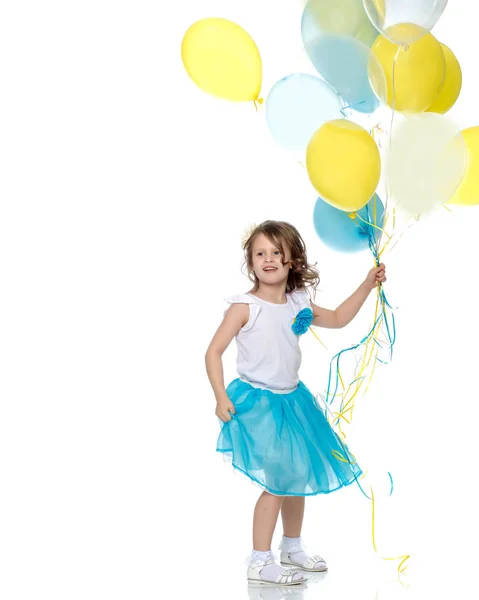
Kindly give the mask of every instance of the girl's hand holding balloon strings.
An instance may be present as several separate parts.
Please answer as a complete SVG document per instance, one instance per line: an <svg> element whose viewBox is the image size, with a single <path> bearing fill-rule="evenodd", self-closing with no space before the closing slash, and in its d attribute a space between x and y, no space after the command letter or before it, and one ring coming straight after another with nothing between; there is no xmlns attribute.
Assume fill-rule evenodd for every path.
<svg viewBox="0 0 479 600"><path fill-rule="evenodd" d="M366 278L366 282L369 287L373 289L379 284L383 283L387 280L386 275L386 268L384 263L380 263L380 265L371 269L368 274Z"/></svg>

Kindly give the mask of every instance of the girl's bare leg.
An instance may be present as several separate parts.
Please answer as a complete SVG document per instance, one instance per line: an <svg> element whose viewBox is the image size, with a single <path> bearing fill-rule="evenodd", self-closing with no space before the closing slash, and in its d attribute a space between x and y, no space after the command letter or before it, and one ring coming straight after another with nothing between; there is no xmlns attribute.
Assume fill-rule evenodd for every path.
<svg viewBox="0 0 479 600"><path fill-rule="evenodd" d="M271 547L273 535L277 522L279 514L284 498L283 496L276 496L264 491L259 498L255 506L253 524L253 546L254 550L263 551L269 551Z"/></svg>
<svg viewBox="0 0 479 600"><path fill-rule="evenodd" d="M295 562L302 564L308 559L308 555L302 548L302 544L301 540L297 540L301 535L305 505L305 496L287 496L283 501L281 510L283 525L283 539L281 545L283 549L288 548L292 551L290 555ZM328 568L325 562L318 554L318 558L314 564L314 569L318 571L324 571Z"/></svg>
<svg viewBox="0 0 479 600"><path fill-rule="evenodd" d="M284 498L281 509L284 536L291 538L295 538L300 537L302 528L305 506L305 496L289 496Z"/></svg>
<svg viewBox="0 0 479 600"><path fill-rule="evenodd" d="M265 553L264 556L258 557L261 560L268 560L273 557L271 549L273 535L277 522L279 514L284 497L276 496L264 491L258 500L255 507L253 525L253 552L260 554ZM259 572L259 577L265 581L277 582L279 577L285 578L285 581L296 581L300 584L305 578L299 573L290 574L274 561L264 565Z"/></svg>

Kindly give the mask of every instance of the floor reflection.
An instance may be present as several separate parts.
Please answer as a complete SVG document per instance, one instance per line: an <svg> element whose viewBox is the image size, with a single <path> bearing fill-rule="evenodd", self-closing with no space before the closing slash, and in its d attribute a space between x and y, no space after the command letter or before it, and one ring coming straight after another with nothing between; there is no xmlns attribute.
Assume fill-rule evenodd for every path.
<svg viewBox="0 0 479 600"><path fill-rule="evenodd" d="M286 599L305 600L307 596L308 586L314 585L324 580L327 576L327 572L309 573L300 572L306 577L307 581L301 584L290 586L279 586L256 584L248 584L248 594L249 600L281 600Z"/></svg>

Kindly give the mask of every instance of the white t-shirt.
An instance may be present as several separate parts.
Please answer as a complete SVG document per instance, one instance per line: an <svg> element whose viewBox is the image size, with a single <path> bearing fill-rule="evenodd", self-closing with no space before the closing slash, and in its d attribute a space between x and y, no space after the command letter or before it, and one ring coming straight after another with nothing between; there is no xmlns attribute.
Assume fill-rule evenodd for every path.
<svg viewBox="0 0 479 600"><path fill-rule="evenodd" d="M287 292L287 304L276 304L258 298L248 293L229 297L224 299L230 304L237 303L249 303L249 319L236 335L237 353L237 371L240 378L255 387L265 388L277 393L287 393L295 390L299 381L298 373L302 358L299 342L300 335L296 335L291 328L293 321L300 310L311 307L310 297L306 290Z"/></svg>

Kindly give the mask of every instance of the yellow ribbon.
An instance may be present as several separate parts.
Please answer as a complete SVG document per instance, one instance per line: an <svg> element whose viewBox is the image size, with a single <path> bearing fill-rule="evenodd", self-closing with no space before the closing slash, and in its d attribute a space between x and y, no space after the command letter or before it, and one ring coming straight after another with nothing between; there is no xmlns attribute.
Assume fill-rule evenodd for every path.
<svg viewBox="0 0 479 600"><path fill-rule="evenodd" d="M379 557L384 560L393 561L399 560L398 571L401 574L405 572L408 567L407 561L409 560L410 556L409 554L393 557L389 557L383 556L379 553L377 545L375 531L376 527L375 502L374 492L371 486L369 487L371 493L372 511L371 527L372 543L374 550ZM343 454L336 450L332 451L333 456L342 462L352 464L352 465L357 464L356 458L351 453L351 455L355 462L353 462L345 458ZM365 479L367 471L361 475L361 479Z"/></svg>
<svg viewBox="0 0 479 600"><path fill-rule="evenodd" d="M378 551L375 536L375 502L374 493L371 487L370 487L372 503L372 541L375 552L384 560L394 561L399 560L401 561L398 566L398 571L400 574L405 572L409 565L406 564L410 557L410 555L404 555L396 557L389 557L381 556Z"/></svg>
<svg viewBox="0 0 479 600"><path fill-rule="evenodd" d="M318 336L312 328L313 327L309 327L309 329L315 337L322 345L326 350L328 348L325 345Z"/></svg>
<svg viewBox="0 0 479 600"><path fill-rule="evenodd" d="M313 327L309 327L309 329L313 334L318 341L322 344L325 349L327 349L327 348L324 343L323 343L319 337L312 328ZM295 316L292 323L293 325L296 321L296 318Z"/></svg>

